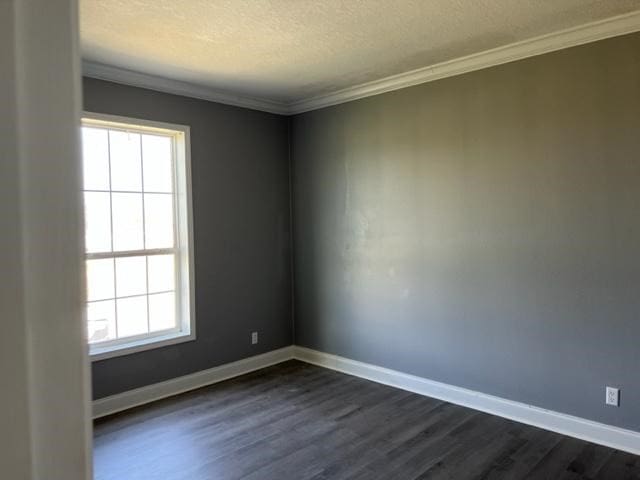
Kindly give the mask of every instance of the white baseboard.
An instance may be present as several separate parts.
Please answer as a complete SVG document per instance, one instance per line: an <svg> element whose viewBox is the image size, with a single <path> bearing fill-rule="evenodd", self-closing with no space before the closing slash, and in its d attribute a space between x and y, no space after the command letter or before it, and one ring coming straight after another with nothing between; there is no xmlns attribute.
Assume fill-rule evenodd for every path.
<svg viewBox="0 0 640 480"><path fill-rule="evenodd" d="M294 346L293 357L302 361L376 382L474 409L594 443L640 455L640 432L628 430L502 398L381 367L301 347Z"/></svg>
<svg viewBox="0 0 640 480"><path fill-rule="evenodd" d="M99 399L93 402L93 417L98 418L168 397L216 383L292 359L298 360L369 380L488 413L594 443L640 455L640 432L632 431L510 400L377 366L298 346L290 346L184 376Z"/></svg>
<svg viewBox="0 0 640 480"><path fill-rule="evenodd" d="M292 359L293 355L293 347L289 346L262 354L187 375L99 399L93 402L93 418L98 418L168 397L216 383Z"/></svg>

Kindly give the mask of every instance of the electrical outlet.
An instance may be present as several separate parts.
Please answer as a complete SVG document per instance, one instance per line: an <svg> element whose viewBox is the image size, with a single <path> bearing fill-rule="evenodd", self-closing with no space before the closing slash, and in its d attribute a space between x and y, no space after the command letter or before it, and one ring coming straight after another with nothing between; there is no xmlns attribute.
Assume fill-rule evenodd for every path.
<svg viewBox="0 0 640 480"><path fill-rule="evenodd" d="M258 332L252 332L251 337L251 343L254 345L258 343Z"/></svg>
<svg viewBox="0 0 640 480"><path fill-rule="evenodd" d="M606 404L609 405L615 406L619 406L619 389L617 388L610 387L606 387Z"/></svg>

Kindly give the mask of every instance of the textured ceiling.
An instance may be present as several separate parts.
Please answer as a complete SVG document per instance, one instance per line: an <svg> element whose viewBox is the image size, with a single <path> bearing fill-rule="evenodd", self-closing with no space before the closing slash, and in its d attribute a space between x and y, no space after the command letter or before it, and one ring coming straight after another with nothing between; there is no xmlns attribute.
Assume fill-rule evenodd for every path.
<svg viewBox="0 0 640 480"><path fill-rule="evenodd" d="M284 102L292 102L526 39L640 9L640 0L185 0L80 0L82 55L87 60L215 88L221 91Z"/></svg>

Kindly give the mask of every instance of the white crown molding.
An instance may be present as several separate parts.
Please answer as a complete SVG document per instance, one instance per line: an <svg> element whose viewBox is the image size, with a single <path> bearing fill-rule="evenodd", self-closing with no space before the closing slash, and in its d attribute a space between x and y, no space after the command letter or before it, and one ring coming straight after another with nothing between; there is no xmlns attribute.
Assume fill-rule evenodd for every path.
<svg viewBox="0 0 640 480"><path fill-rule="evenodd" d="M339 90L335 92L288 104L288 114L297 114L388 92L482 69L588 43L634 32L640 31L640 11L630 13L537 37L425 67Z"/></svg>
<svg viewBox="0 0 640 480"><path fill-rule="evenodd" d="M93 401L93 419L109 415L135 407L226 380L279 363L289 360L293 358L293 347L289 346L262 354L187 375L106 397Z"/></svg>
<svg viewBox="0 0 640 480"><path fill-rule="evenodd" d="M212 88L191 83L138 72L109 65L83 60L82 65L82 72L84 76L107 81L149 89L157 91L205 100L230 105L278 114L289 114L288 104L267 99L255 98L227 92L223 92Z"/></svg>
<svg viewBox="0 0 640 480"><path fill-rule="evenodd" d="M506 399L400 372L393 370L294 345L293 355L295 359L372 381L481 411L572 437L639 455L640 451L640 432L628 430Z"/></svg>
<svg viewBox="0 0 640 480"><path fill-rule="evenodd" d="M353 86L330 93L290 103L280 102L263 98L254 98L217 90L213 88L88 61L82 62L84 76L190 97L283 115L293 115L388 92L527 58L608 38L640 31L640 10L631 13L609 18L518 42L399 74Z"/></svg>

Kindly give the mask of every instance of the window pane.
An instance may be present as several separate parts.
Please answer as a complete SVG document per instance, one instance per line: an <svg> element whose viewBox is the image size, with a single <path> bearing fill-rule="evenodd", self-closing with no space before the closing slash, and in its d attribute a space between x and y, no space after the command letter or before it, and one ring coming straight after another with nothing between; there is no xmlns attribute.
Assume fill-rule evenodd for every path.
<svg viewBox="0 0 640 480"><path fill-rule="evenodd" d="M143 169L144 191L172 193L172 182L173 172L171 160L172 156L172 142L170 137L153 135L142 135Z"/></svg>
<svg viewBox="0 0 640 480"><path fill-rule="evenodd" d="M157 331L164 330L176 327L176 314L174 292L166 293L151 295L149 295L149 325L150 331Z"/></svg>
<svg viewBox="0 0 640 480"><path fill-rule="evenodd" d="M82 127L83 164L84 189L91 190L109 190L109 162L108 139L108 130Z"/></svg>
<svg viewBox="0 0 640 480"><path fill-rule="evenodd" d="M114 292L114 268L113 259L98 259L94 260L86 260L87 291L87 300L91 301L107 299L111 299L115 297Z"/></svg>
<svg viewBox="0 0 640 480"><path fill-rule="evenodd" d="M140 134L110 130L109 133L111 166L111 190L137 191L141 191L142 184L141 177Z"/></svg>
<svg viewBox="0 0 640 480"><path fill-rule="evenodd" d="M183 306L180 294L182 272L176 263L181 253L176 249L183 218L183 204L177 202L176 192L186 192L186 185L182 185L184 168L176 172L176 164L186 157L180 132L168 133L133 123L106 124L83 118L82 137L84 188L85 192L86 280L88 340L93 346L111 344L116 348L138 339L177 330L181 324L182 307L189 307L188 298ZM184 279L190 278L187 271Z"/></svg>
<svg viewBox="0 0 640 480"><path fill-rule="evenodd" d="M88 334L88 338L90 343L116 339L115 300L109 300L107 301L92 302L87 304Z"/></svg>
<svg viewBox="0 0 640 480"><path fill-rule="evenodd" d="M134 250L143 248L143 227L142 204L142 194L134 194L112 193L114 251Z"/></svg>
<svg viewBox="0 0 640 480"><path fill-rule="evenodd" d="M148 332L147 317L147 296L136 297L121 299L117 299L117 316L118 338L129 336L143 334Z"/></svg>
<svg viewBox="0 0 640 480"><path fill-rule="evenodd" d="M175 289L175 276L174 265L175 259L174 255L154 255L148 257L148 290L150 293L155 292L169 291Z"/></svg>
<svg viewBox="0 0 640 480"><path fill-rule="evenodd" d="M91 192L84 192L85 221L85 243L86 251L90 253L111 251L111 217L109 193Z"/></svg>
<svg viewBox="0 0 640 480"><path fill-rule="evenodd" d="M145 238L146 248L166 248L173 247L174 236L173 233L173 195L167 194L145 194Z"/></svg>
<svg viewBox="0 0 640 480"><path fill-rule="evenodd" d="M116 259L116 281L117 297L145 294L147 290L146 283L146 259L143 255L138 257L125 257Z"/></svg>

